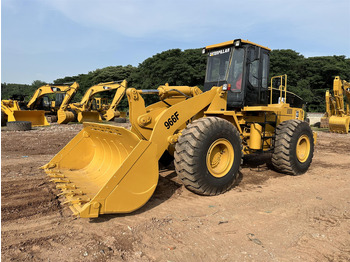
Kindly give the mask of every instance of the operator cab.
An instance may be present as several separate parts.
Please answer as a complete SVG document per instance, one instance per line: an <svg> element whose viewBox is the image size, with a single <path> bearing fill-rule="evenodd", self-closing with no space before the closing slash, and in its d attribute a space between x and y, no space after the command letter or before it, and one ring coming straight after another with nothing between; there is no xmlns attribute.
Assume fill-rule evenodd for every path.
<svg viewBox="0 0 350 262"><path fill-rule="evenodd" d="M214 86L221 86L226 84L228 92L227 101L228 108L258 105L264 105L268 104L268 86L269 64L269 57L270 49L245 40L238 39L215 45L208 46L203 49L203 53L208 53L208 57L206 75L204 86L204 91L210 90Z"/></svg>

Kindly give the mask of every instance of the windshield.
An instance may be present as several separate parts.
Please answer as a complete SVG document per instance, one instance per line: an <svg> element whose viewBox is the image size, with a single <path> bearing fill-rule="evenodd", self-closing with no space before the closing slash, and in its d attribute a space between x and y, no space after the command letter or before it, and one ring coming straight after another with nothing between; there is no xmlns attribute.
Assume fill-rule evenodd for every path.
<svg viewBox="0 0 350 262"><path fill-rule="evenodd" d="M228 67L229 67L229 63L231 51L233 49L229 48L225 48L219 50L211 51L208 56L208 61L206 77L206 82L217 82L225 80Z"/></svg>
<svg viewBox="0 0 350 262"><path fill-rule="evenodd" d="M242 88L243 65L244 57L244 48L223 48L225 49L216 50L209 53L208 60L207 72L206 77L206 83L210 82L213 83L222 84L224 81L231 86L230 88L231 92L240 92Z"/></svg>

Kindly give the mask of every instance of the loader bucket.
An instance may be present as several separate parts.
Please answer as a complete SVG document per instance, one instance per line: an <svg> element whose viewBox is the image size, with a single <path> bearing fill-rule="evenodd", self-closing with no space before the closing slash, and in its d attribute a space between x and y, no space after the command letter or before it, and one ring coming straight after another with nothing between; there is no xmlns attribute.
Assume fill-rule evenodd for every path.
<svg viewBox="0 0 350 262"><path fill-rule="evenodd" d="M331 116L329 119L329 128L330 132L337 133L343 133L347 134L349 130L350 120L350 116L345 116L341 117L335 116Z"/></svg>
<svg viewBox="0 0 350 262"><path fill-rule="evenodd" d="M96 217L100 214L117 213L129 213L143 206L153 194L158 181L158 161L155 157L157 146L148 141L141 140L132 132L121 127L92 123L83 123L84 127L49 163L42 167L62 191L62 193L74 214L83 217Z"/></svg>
<svg viewBox="0 0 350 262"><path fill-rule="evenodd" d="M114 111L113 109L109 109L104 116L107 121L111 121L112 120L116 117L119 117L120 116L120 112L118 111Z"/></svg>
<svg viewBox="0 0 350 262"><path fill-rule="evenodd" d="M64 110L59 109L57 113L58 120L57 121L58 124L67 124L67 123L75 121L75 117L74 113L70 111Z"/></svg>
<svg viewBox="0 0 350 262"><path fill-rule="evenodd" d="M102 121L99 113L95 111L85 111L83 112L79 112L78 115L78 120L80 123L85 122L98 122Z"/></svg>
<svg viewBox="0 0 350 262"><path fill-rule="evenodd" d="M46 126L50 125L47 120L45 116L45 111L41 110L35 110L31 111L23 110L19 110L17 111L13 111L13 115L9 115L8 117L8 121L28 121L32 122L32 126Z"/></svg>

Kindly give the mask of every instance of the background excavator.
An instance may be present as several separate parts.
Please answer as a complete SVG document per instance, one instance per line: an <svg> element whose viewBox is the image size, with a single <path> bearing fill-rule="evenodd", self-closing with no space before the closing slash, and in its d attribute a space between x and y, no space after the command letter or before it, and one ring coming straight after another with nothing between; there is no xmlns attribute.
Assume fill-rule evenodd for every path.
<svg viewBox="0 0 350 262"><path fill-rule="evenodd" d="M36 89L34 93L26 105L24 101L10 100L2 100L2 125L5 125L7 121L11 122L16 121L28 121L32 123L32 126L44 126L49 125L46 117L49 117L53 122L57 121L57 112L60 106L64 105L63 101L69 102L71 98L79 86L75 81L72 85L65 84L61 85L49 85L51 84L44 85ZM51 99L48 96L53 96ZM72 94L72 89L74 91ZM50 100L53 98L55 100Z"/></svg>
<svg viewBox="0 0 350 262"><path fill-rule="evenodd" d="M85 93L82 99L79 103L75 103L69 104L69 106L61 111L60 111L59 115L67 114L68 115L74 111L77 115L77 120L80 122L97 122L102 121L101 113L108 119L111 119L116 116L119 116L120 114L116 109L116 107L124 95L127 85L127 80L119 81L101 83L93 86L88 89ZM96 94L107 91L111 91L112 90L117 90L112 103L108 108L103 109L102 102L100 110L92 110L93 99Z"/></svg>
<svg viewBox="0 0 350 262"><path fill-rule="evenodd" d="M58 118L57 114L59 109L68 105L71 100L78 89L80 85L76 82L67 84L44 85L37 89L27 104L27 108L30 110L38 109L45 110L46 116L50 118L52 122L56 122Z"/></svg>
<svg viewBox="0 0 350 262"><path fill-rule="evenodd" d="M325 96L326 106L326 111L325 115L321 119L321 128L329 128L329 132L339 133L343 133L347 134L349 132L350 118L350 112L349 108L350 98L350 83L344 80L341 80L339 76L336 76L333 82L333 97L327 89ZM347 103L343 101L346 96Z"/></svg>
<svg viewBox="0 0 350 262"><path fill-rule="evenodd" d="M152 90L137 90L129 87L126 92L129 104L129 113L131 130L116 126L94 123L85 123L83 128L49 163L42 167L62 193L74 214L83 217L97 217L101 214L116 213L129 213L142 207L152 195L157 185L159 175L158 162L163 156L173 157L177 174L187 189L201 195L218 195L230 189L236 181L243 156L270 152L272 156L272 164L278 171L292 175L297 175L307 172L312 160L316 135L304 120L304 111L300 108L290 106L287 94L287 82L281 80L286 76L279 76L280 82L276 100L273 96L272 79L270 86L268 81L269 67L269 48L245 40L238 39L205 47L202 52L208 55L206 75L203 91L197 87L164 85ZM143 97L147 95L157 95L160 101L146 107Z"/></svg>
<svg viewBox="0 0 350 262"><path fill-rule="evenodd" d="M102 113L103 119L107 120L105 121L110 121L114 119L115 118L121 117L125 117L126 115L116 109L123 97L124 97L127 83L124 79L124 83L123 87L117 89L114 96L112 101L105 109Z"/></svg>

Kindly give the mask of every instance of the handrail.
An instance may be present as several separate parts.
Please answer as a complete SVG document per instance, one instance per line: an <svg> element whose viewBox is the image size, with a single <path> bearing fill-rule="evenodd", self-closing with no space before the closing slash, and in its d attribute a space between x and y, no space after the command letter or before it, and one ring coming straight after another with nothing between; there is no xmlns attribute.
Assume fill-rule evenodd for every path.
<svg viewBox="0 0 350 262"><path fill-rule="evenodd" d="M272 86L274 78L275 79L280 78L280 84L279 88L281 101L279 101L280 104L280 102L284 103L286 102L287 94L287 75L285 74L283 75L275 76L271 77L271 81L270 90L271 94L270 95L270 104L272 104L272 100L273 88ZM284 93L284 100L283 97L283 91ZM283 82L284 79L284 84Z"/></svg>

